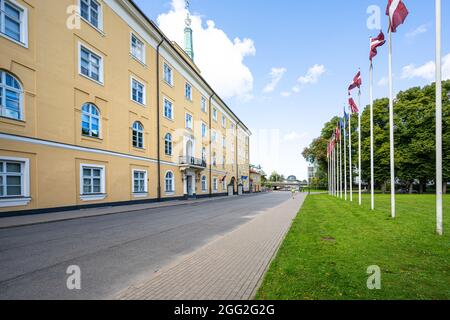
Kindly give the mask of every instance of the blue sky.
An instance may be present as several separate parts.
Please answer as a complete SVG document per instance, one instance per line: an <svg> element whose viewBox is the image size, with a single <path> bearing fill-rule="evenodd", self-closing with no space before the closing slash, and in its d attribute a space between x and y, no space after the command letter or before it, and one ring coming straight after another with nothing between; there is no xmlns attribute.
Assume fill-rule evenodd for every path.
<svg viewBox="0 0 450 320"><path fill-rule="evenodd" d="M318 1L270 0L263 1L249 0L245 1L191 0L190 11L193 16L198 16L206 30L206 20L213 20L216 28L224 32L231 41L237 38L251 40L242 57L242 63L251 72L252 82L244 97L240 93L224 97L235 113L253 130L251 163L261 164L268 173L275 170L286 175L294 174L303 179L307 177L307 164L301 156L302 149L319 135L324 123L333 116L341 113L347 98L347 87L360 66L363 82L362 105L368 104L368 71L369 35L377 36L378 31L368 29L366 25L368 17L367 8L372 5L380 6L382 13L381 19L383 31L387 31L387 18L384 14L387 0L349 0L345 1L327 0ZM405 24L393 35L394 65L394 90L398 91L413 86L429 84L432 78L429 62L434 60L434 0L404 0L410 12ZM375 58L374 91L375 97L387 96L388 88L382 79L388 76L387 45L379 50L379 55ZM172 0L135 0L150 18L157 21L159 16L173 10ZM443 0L443 57L450 53L450 4ZM273 68L278 68L282 76L272 91L263 89L272 81L270 74ZM316 78L307 76L308 70L315 65L324 72ZM170 20L167 16L165 32L175 35L176 30L170 30ZM219 77L222 70L207 70L208 76ZM205 35L201 32L194 33L194 42ZM200 57L198 64L207 63L208 57ZM299 86L299 93L292 90L295 85ZM230 59L230 66L237 61ZM450 57L446 66L450 66Z"/></svg>

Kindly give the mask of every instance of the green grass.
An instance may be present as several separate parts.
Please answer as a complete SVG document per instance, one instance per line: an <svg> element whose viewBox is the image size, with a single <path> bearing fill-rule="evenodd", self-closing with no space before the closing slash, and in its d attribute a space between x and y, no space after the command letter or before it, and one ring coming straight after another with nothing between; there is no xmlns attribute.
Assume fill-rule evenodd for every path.
<svg viewBox="0 0 450 320"><path fill-rule="evenodd" d="M397 217L394 221L390 217L390 195L376 195L377 210L373 212L369 210L369 198L364 195L364 205L361 209L356 203L351 204L326 195L310 195L307 199L270 268L257 295L257 299L276 300L393 299L450 299L450 197L446 196L444 202L445 207L444 216L446 234L442 237L435 235L435 197L430 195L397 195ZM382 290L367 290L367 268L373 265L380 266L382 274Z"/></svg>

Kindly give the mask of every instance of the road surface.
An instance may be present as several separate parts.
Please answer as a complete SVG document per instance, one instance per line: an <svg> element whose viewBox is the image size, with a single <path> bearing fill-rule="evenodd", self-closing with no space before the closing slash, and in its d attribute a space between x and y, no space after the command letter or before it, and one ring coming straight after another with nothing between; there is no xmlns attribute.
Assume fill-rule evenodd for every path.
<svg viewBox="0 0 450 320"><path fill-rule="evenodd" d="M107 299L136 282L143 281L162 268L190 254L214 240L232 231L258 216L266 210L277 206L289 199L290 193L271 193L265 194L221 199L202 203L87 218L0 230L0 299ZM67 285L68 274L66 273L69 266L79 266L81 271L81 290L68 290Z"/></svg>

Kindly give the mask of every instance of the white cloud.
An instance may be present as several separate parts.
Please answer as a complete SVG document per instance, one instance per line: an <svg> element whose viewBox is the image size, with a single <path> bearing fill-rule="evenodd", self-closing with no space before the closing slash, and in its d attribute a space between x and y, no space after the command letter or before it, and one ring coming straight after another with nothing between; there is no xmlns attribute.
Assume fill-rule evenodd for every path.
<svg viewBox="0 0 450 320"><path fill-rule="evenodd" d="M384 87L388 85L388 78L386 77L384 77L380 79L377 84L379 86Z"/></svg>
<svg viewBox="0 0 450 320"><path fill-rule="evenodd" d="M308 137L308 134L304 133L300 134L294 131L291 131L293 132L287 134L283 136L283 141L290 142L297 141Z"/></svg>
<svg viewBox="0 0 450 320"><path fill-rule="evenodd" d="M194 46L195 62L201 70L203 75L217 92L224 98L228 98L237 97L247 99L252 97L254 79L251 71L244 63L245 58L257 54L253 40L246 38L244 39L236 38L232 41L224 31L216 27L214 21L210 20L206 20L206 26L204 26L202 16L195 14L191 15L194 40ZM172 7L169 12L159 15L157 19L158 24L170 39L176 42L182 47L184 47L184 35L185 21L187 14L183 0L172 0Z"/></svg>
<svg viewBox="0 0 450 320"><path fill-rule="evenodd" d="M436 67L434 61L430 61L418 67L416 67L413 63L402 68L402 74L401 78L404 79L422 78L429 81L433 81L435 78L435 73ZM450 79L450 54L448 54L442 58L442 74L443 80Z"/></svg>
<svg viewBox="0 0 450 320"><path fill-rule="evenodd" d="M423 34L427 32L428 30L428 25L424 24L418 27L414 30L406 34L406 37L410 39L415 37L421 34Z"/></svg>
<svg viewBox="0 0 450 320"><path fill-rule="evenodd" d="M298 93L300 92L300 87L297 85L293 87L292 90L293 92Z"/></svg>
<svg viewBox="0 0 450 320"><path fill-rule="evenodd" d="M281 92L281 96L284 97L290 97L292 93L288 91L283 91L285 92Z"/></svg>
<svg viewBox="0 0 450 320"><path fill-rule="evenodd" d="M316 84L320 78L325 72L325 66L316 64L314 66L310 67L306 75L302 76L298 79L298 82L303 85L310 84Z"/></svg>
<svg viewBox="0 0 450 320"><path fill-rule="evenodd" d="M272 68L270 73L271 81L269 84L267 84L263 91L265 93L270 93L274 91L276 87L283 77L287 70L286 68Z"/></svg>

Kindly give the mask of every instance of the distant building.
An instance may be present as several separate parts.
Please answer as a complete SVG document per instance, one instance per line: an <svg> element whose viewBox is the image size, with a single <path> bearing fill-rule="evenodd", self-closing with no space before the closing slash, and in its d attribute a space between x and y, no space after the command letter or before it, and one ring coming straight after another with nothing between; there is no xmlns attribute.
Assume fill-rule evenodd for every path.
<svg viewBox="0 0 450 320"><path fill-rule="evenodd" d="M260 166L258 167L250 165L250 192L255 193L261 192L262 190L262 177L266 175L265 174L263 170L262 170Z"/></svg>

